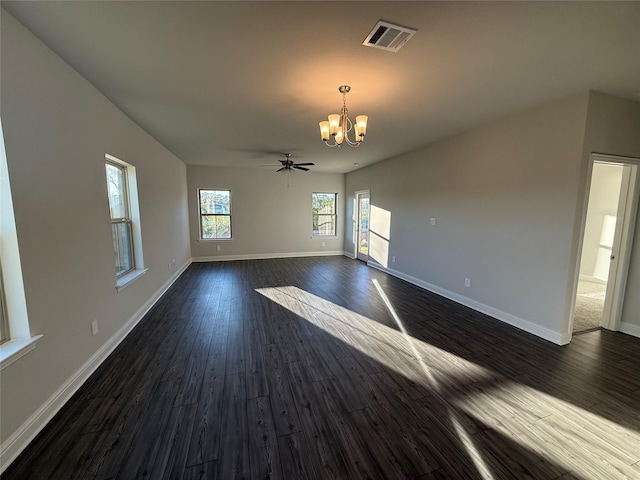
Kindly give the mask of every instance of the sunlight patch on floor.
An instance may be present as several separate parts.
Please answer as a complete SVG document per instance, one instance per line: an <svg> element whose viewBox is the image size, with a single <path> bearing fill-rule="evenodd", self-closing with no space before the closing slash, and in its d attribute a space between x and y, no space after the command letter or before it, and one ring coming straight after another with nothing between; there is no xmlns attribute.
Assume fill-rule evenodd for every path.
<svg viewBox="0 0 640 480"><path fill-rule="evenodd" d="M425 387L442 400L447 409L452 427L483 479L494 478L473 441L473 437L464 427L463 415L469 415L527 449L583 478L596 478L605 466L610 470L614 478L631 478L640 471L640 467L632 465L640 460L640 433L572 404L521 383L511 381L482 366L415 338L410 335L381 286L374 279L374 284L397 326L397 330L293 286L261 288L256 291L416 384ZM620 450L612 438L625 438L628 449ZM456 378L460 383L460 389L455 386Z"/></svg>
<svg viewBox="0 0 640 480"><path fill-rule="evenodd" d="M453 400L458 408L474 418L480 418L493 429L514 440L537 454L569 469L577 476L587 478L599 478L604 465L611 473L611 478L637 478L640 469L632 466L640 460L640 432L622 426L601 416L535 389L516 382L508 382L471 393L463 398ZM621 437L630 448L623 450L613 446L619 444ZM529 406L536 405L536 409Z"/></svg>
<svg viewBox="0 0 640 480"><path fill-rule="evenodd" d="M418 340L413 338L408 334L404 325L384 291L377 280L373 279L372 281L382 299L414 353L419 364L432 389L438 396L446 407L447 415L468 455L483 480L493 480L494 476L484 460L467 431L460 422L457 413L448 406L448 402L442 397L442 390L440 384L420 356L414 344Z"/></svg>
<svg viewBox="0 0 640 480"><path fill-rule="evenodd" d="M398 359L413 362L419 358L437 358L439 364L447 364L446 371L433 370L433 377L448 377L452 376L471 377L477 381L490 379L493 375L492 371L437 347L415 339L409 335L293 286L258 288L259 293L270 299L377 361L394 370L399 370L393 360ZM421 370L417 368L410 372L403 372L410 380L430 388Z"/></svg>
<svg viewBox="0 0 640 480"><path fill-rule="evenodd" d="M439 377L455 376L460 369L465 370L465 377L469 374L467 366L471 366L479 376L476 380L489 379L491 372L443 350L411 337L378 283L374 279L374 283L400 330L396 330L293 286L262 288L258 292L324 330L419 385L427 386L437 397L442 397ZM448 416L462 444L467 451L483 480L493 480L494 478L471 438L462 425L457 413L447 406ZM436 371L428 367L422 357L436 353L440 358L456 357L457 361L450 363L451 371ZM417 364L421 368L409 370L400 369L396 362L399 356L403 356L403 364Z"/></svg>

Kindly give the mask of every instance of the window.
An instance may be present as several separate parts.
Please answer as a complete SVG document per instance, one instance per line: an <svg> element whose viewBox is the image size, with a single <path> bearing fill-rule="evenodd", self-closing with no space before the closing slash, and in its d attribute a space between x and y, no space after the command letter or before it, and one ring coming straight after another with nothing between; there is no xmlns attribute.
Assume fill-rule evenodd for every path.
<svg viewBox="0 0 640 480"><path fill-rule="evenodd" d="M142 246L142 237L135 167L109 155L105 155L105 162L108 200L110 213L116 277L116 288L119 292L130 283L144 274L147 270L144 266Z"/></svg>
<svg viewBox="0 0 640 480"><path fill-rule="evenodd" d="M108 195L112 230L113 244L115 258L116 276L119 277L135 269L132 228L132 222L130 212L126 167L110 162L106 162L106 171Z"/></svg>
<svg viewBox="0 0 640 480"><path fill-rule="evenodd" d="M200 227L201 239L205 240L210 239L231 239L231 194L230 190L213 190L199 189L199 195L200 217Z"/></svg>
<svg viewBox="0 0 640 480"><path fill-rule="evenodd" d="M34 349L42 335L31 335L27 309L21 263L15 221L13 204L9 180L2 124L0 119L0 236L2 240L0 244L0 256L2 264L0 268L0 339L0 371Z"/></svg>
<svg viewBox="0 0 640 480"><path fill-rule="evenodd" d="M337 193L312 193L312 218L313 230L312 232L314 236L336 236L336 231L337 217L336 213Z"/></svg>

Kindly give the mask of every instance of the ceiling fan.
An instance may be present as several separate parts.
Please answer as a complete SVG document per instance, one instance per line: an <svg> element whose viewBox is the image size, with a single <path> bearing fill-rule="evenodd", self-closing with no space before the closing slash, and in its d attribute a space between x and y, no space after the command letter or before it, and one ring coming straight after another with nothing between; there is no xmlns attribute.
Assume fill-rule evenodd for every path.
<svg viewBox="0 0 640 480"><path fill-rule="evenodd" d="M284 153L286 159L279 161L281 165L262 165L265 166L278 166L282 167L278 169L277 172L286 171L287 173L292 172L296 169L296 170L309 171L310 169L305 167L316 165L313 163L308 162L306 163L297 163L290 159L291 155L290 153Z"/></svg>

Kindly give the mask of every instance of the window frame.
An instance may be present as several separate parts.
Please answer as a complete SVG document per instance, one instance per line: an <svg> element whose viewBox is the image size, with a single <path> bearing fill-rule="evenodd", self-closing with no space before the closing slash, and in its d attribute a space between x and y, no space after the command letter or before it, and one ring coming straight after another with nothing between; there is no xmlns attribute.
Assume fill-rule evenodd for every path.
<svg viewBox="0 0 640 480"><path fill-rule="evenodd" d="M131 265L129 269L122 271L118 273L116 264L116 278L120 278L132 272L136 269L136 259L133 230L133 222L131 214L131 204L129 183L128 166L114 162L107 157L105 160L105 166L110 166L121 171L123 181L121 194L123 198L125 217L119 218L111 217L111 205L109 205L112 233L115 225L123 224L127 226L128 236L128 244L130 247Z"/></svg>
<svg viewBox="0 0 640 480"><path fill-rule="evenodd" d="M2 370L30 352L35 348L38 341L44 335L32 335L29 322L19 248L17 238L13 203L9 178L2 123L0 118L0 216L2 220L0 224L0 232L3 240L0 244L0 261L2 265L0 274L3 282L5 333L5 342L0 344L0 370Z"/></svg>
<svg viewBox="0 0 640 480"><path fill-rule="evenodd" d="M312 238L334 238L338 236L338 192L312 192L311 201L312 225ZM325 213L314 213L314 195L329 195L333 196L333 214ZM318 224L316 218L322 216L329 216L333 217L333 233L319 233L314 230L314 225Z"/></svg>
<svg viewBox="0 0 640 480"><path fill-rule="evenodd" d="M108 163L121 169L124 175L123 179L126 191L127 210L128 218L130 222L129 227L130 243L132 251L131 257L133 268L118 275L117 270L117 266L114 261L115 275L115 287L117 292L121 291L148 271L144 264L141 221L137 182L136 167L111 155L105 153L103 164L104 169ZM108 195L108 188L105 170L105 183L107 198L106 197L109 218L111 219L111 210ZM113 224L112 222L111 243L113 247Z"/></svg>
<svg viewBox="0 0 640 480"><path fill-rule="evenodd" d="M205 242L212 241L216 242L223 241L230 241L233 239L232 212L232 192L230 188L197 188L197 202L199 225L199 240ZM229 199L229 213L202 213L202 200L201 193L203 192L223 192L228 193ZM229 237L203 237L204 228L203 221L204 217L229 217Z"/></svg>

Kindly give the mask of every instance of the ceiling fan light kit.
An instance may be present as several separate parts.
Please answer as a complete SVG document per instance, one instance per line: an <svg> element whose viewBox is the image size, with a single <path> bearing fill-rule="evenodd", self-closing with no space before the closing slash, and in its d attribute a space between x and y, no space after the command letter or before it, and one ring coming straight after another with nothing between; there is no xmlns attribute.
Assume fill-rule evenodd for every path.
<svg viewBox="0 0 640 480"><path fill-rule="evenodd" d="M343 85L338 88L343 97L343 105L340 114L332 114L328 116L328 120L319 122L321 138L327 146L334 147L341 147L345 142L352 147L358 147L364 140L366 133L368 118L366 115L357 116L354 124L348 117L348 110L346 106L346 95L352 88L348 85ZM351 140L348 135L352 131L355 138ZM333 137L333 143L329 143L330 137Z"/></svg>

